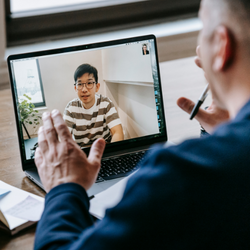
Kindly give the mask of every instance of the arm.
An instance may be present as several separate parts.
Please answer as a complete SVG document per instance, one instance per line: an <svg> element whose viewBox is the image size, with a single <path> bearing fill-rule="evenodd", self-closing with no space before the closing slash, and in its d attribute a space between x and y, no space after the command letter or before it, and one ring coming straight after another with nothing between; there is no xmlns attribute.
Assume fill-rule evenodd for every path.
<svg viewBox="0 0 250 250"><path fill-rule="evenodd" d="M214 229L219 228L219 232L225 232L227 227L220 229L230 217L223 209L218 209L211 200L216 201L223 196L220 190L225 190L221 178L221 172L209 167L219 163L218 158L212 159L210 154L216 154L221 158L217 143L215 149L211 152L207 150L210 139L210 136L202 143L192 142L165 149L155 148L144 161L139 171L129 179L122 200L116 207L107 210L104 219L94 225L88 211L88 199L85 191L79 184L69 183L63 184L54 188L47 194L45 202L45 210L36 230L35 250L44 249L48 250L57 249L111 250L144 249L187 249L194 244L199 244L196 239L204 239L204 234L207 238L214 237ZM231 188L227 194L231 201ZM229 186L232 181L229 177ZM203 243L198 248L202 248Z"/></svg>
<svg viewBox="0 0 250 250"><path fill-rule="evenodd" d="M114 142L124 140L123 127L122 129L121 121L119 117L118 113L113 103L111 102L110 102L107 108L107 112L105 116L107 124L109 128L112 135L112 139L111 142Z"/></svg>
<svg viewBox="0 0 250 250"><path fill-rule="evenodd" d="M46 111L43 115L43 125L38 132L38 140L39 146L36 151L35 158L35 162L44 187L48 194L46 197L44 213L38 227L38 233L35 246L36 249L48 249L52 242L56 245L64 245L79 236L83 229L93 224L91 217L88 212L89 202L85 190L88 190L95 181L100 168L100 162L105 145L105 141L102 139L97 140L93 145L87 158L85 154L77 145L73 140L69 131L61 115L58 111L53 111L52 115ZM50 247L54 250L54 245Z"/></svg>
<svg viewBox="0 0 250 250"><path fill-rule="evenodd" d="M53 249L72 249L99 250L103 249L107 250L144 249L162 249L163 245L167 244L163 234L171 234L171 228L167 228L165 216L168 217L168 211L171 216L176 213L176 209L171 201L165 202L169 198L168 193L165 188L167 182L170 198L172 195L172 188L183 186L172 176L165 176L163 172L168 170L161 161L162 157L168 156L165 151L159 154L155 148L154 158L145 160L143 168L131 178L128 183L122 201L115 208L107 210L105 218L94 225L88 211L89 205L88 198L84 189L79 184L71 183L64 183L53 188L47 195L45 201L45 209L42 217L38 224L35 242L35 250L44 249L48 250ZM41 177L46 187L46 180ZM174 192L174 200L176 200L176 192ZM185 210L185 205L180 207ZM149 172L155 172L151 176ZM161 214L160 221L158 215ZM168 204L166 207L162 204ZM162 190L165 190L163 195ZM39 166L40 172L42 171Z"/></svg>
<svg viewBox="0 0 250 250"><path fill-rule="evenodd" d="M58 186L54 188L46 195L45 200L45 206L43 214L37 226L36 233L34 249L71 249L73 241L76 241L85 229L93 225L93 221L88 211L89 207L89 202L87 194L85 190L81 186L74 183L67 183Z"/></svg>
<svg viewBox="0 0 250 250"><path fill-rule="evenodd" d="M112 128L111 129L112 138L111 142L121 141L124 140L124 136L122 126L120 123L119 125L117 125Z"/></svg>
<svg viewBox="0 0 250 250"><path fill-rule="evenodd" d="M106 211L106 215L103 220L94 225L88 212L89 202L85 191L89 186L99 169L100 160L105 143L102 139L97 140L92 147L88 159L75 143L71 145L72 139L63 121L58 122L59 114L57 113L52 116L53 121L48 117L43 118L45 128L39 130L39 147L36 152L35 161L43 184L48 193L45 200L45 209L36 231L35 248L47 250L58 249L110 250L145 249L187 249L191 246L201 249L205 242L210 245L206 247L212 250L215 241L207 240L218 236L221 241L220 248L225 245L225 238L221 237L221 231L226 233L222 236L227 236L228 227L238 224L227 219L234 217L235 211L241 211L236 215L237 220L242 211L237 205L243 203L242 207L250 207L243 202L249 201L244 197L236 203L241 191L234 193L242 181L244 173L238 177L239 181L232 186L232 176L236 176L234 171L228 171L228 166L231 159L227 157L225 161L221 161L221 148L225 148L226 155L234 155L235 149L220 134L215 141L213 136L209 136L203 139L191 140L176 146L163 149L159 147L152 150L142 164L140 170L129 179L121 202L115 207ZM235 229L230 234L226 239L235 239ZM248 178L241 187L243 191L247 185ZM241 221L245 221L247 215L243 213ZM222 172L226 170L226 178L222 178ZM236 166L237 162L233 162L231 166ZM223 136L225 128L221 128ZM59 134L61 141L57 140ZM231 144L235 145L234 139ZM231 132L234 129L228 128Z"/></svg>
<svg viewBox="0 0 250 250"><path fill-rule="evenodd" d="M35 249L104 249L115 250L130 249L133 241L133 246L137 249L147 249L148 241L141 241L145 234L149 240L152 230L148 230L150 227L155 228L158 223L157 214L148 215L154 206L154 201L149 199L149 195L154 198L157 192L152 189L151 195L147 191L148 179L141 180L139 187L137 184L139 179L143 176L150 177L147 170L133 180L130 180L130 184L125 193L122 204L117 206L117 208L107 211L107 216L100 222L94 225L90 215L88 211L89 207L89 203L86 191L94 182L100 167L100 162L105 145L105 141L101 139L95 141L92 146L88 159L86 156L73 141L67 127L58 111L51 114L43 113L43 127L39 128L38 136L39 146L36 152L35 159L39 174L45 189L48 193L45 200L45 208L41 219L38 224L35 242ZM149 210L141 208L152 206ZM153 222L148 224L148 217ZM132 188L134 196L130 196ZM152 187L158 188L158 185L152 185ZM137 197L143 198L142 200Z"/></svg>

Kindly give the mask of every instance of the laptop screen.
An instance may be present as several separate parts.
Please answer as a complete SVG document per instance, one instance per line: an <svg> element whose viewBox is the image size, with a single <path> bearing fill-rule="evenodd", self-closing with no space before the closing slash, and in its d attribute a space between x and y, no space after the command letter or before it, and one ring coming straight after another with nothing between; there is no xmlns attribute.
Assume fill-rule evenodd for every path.
<svg viewBox="0 0 250 250"><path fill-rule="evenodd" d="M104 138L107 143L107 148L113 151L117 149L137 146L166 140L166 128L163 107L155 37L153 35L74 47L9 56L8 60L17 124L21 153L23 162L34 162L34 155L38 139L38 130L42 123L42 112L51 111L56 108L61 112L73 138L80 147L87 149L98 138Z"/></svg>

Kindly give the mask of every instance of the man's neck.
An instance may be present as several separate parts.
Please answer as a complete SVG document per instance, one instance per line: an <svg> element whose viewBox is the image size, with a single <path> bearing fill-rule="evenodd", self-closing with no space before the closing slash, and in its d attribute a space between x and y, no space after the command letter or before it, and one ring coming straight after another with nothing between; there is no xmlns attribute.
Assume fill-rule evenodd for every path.
<svg viewBox="0 0 250 250"><path fill-rule="evenodd" d="M244 84L240 83L237 87L237 84L233 85L235 86L227 95L227 102L226 107L227 105L228 109L230 116L232 119L235 118L235 117L243 106L249 101L250 97L250 81L248 84ZM249 78L250 80L250 77Z"/></svg>
<svg viewBox="0 0 250 250"><path fill-rule="evenodd" d="M88 109L92 108L95 104L95 100L94 98L94 102L85 104L82 102L81 102L84 109Z"/></svg>

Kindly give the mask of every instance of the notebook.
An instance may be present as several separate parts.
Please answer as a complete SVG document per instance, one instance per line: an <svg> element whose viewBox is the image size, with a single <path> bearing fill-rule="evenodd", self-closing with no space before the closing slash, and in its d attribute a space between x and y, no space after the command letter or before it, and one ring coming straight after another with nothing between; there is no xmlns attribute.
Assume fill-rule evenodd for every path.
<svg viewBox="0 0 250 250"><path fill-rule="evenodd" d="M73 138L87 155L91 144L99 137L103 137L107 142L97 182L87 191L90 196L101 192L138 169L140 165L139 163L152 144L167 142L167 136L157 51L156 40L154 35L143 36L70 47L8 56L8 64L20 150L23 172L34 182L43 189L34 161L34 155L38 144L37 132L42 123L42 112L58 109L62 113ZM92 72L86 73L86 68Z"/></svg>
<svg viewBox="0 0 250 250"><path fill-rule="evenodd" d="M0 181L0 189L4 190L4 196L0 196L0 229L8 233L9 234L13 235L17 233L21 230L31 226L35 224L39 221L43 211L44 207L44 198L38 196L22 190Z"/></svg>

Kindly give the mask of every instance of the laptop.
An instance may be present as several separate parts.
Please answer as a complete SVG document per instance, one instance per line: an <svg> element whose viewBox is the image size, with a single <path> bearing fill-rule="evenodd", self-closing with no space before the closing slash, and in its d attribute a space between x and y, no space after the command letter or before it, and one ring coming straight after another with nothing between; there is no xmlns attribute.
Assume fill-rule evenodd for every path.
<svg viewBox="0 0 250 250"><path fill-rule="evenodd" d="M167 135L163 103L163 99L157 52L156 39L154 35L136 37L64 48L13 55L8 57L8 65L15 115L22 166L26 176L44 190L34 162L35 151L38 145L38 130L42 123L42 112L58 109L64 115L67 104L78 97L75 88L74 73L79 65L86 64L94 66L98 72L98 81L100 85L97 95L106 97L112 102L118 115L122 127L123 139L107 143L103 156L100 172L96 182L88 191L89 197L106 189L137 170L140 166L140 162L153 144L167 142ZM88 155L90 147L81 145L83 151Z"/></svg>

